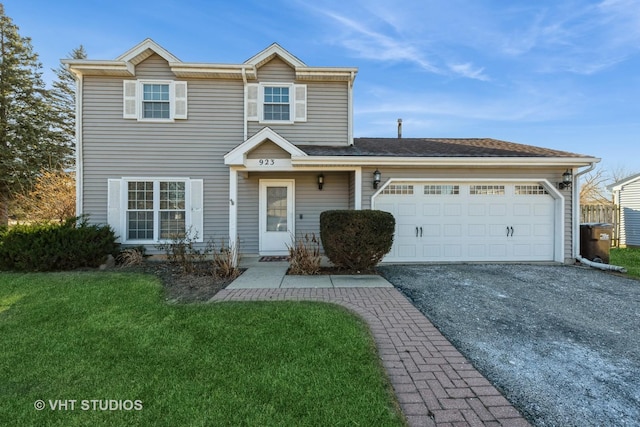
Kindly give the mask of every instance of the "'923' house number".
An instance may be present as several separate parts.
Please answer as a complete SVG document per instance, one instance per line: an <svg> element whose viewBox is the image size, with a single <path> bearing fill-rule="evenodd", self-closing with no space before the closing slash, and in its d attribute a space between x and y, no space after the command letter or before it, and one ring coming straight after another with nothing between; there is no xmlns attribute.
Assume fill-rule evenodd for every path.
<svg viewBox="0 0 640 427"><path fill-rule="evenodd" d="M258 164L261 166L271 166L275 165L275 159L259 159Z"/></svg>

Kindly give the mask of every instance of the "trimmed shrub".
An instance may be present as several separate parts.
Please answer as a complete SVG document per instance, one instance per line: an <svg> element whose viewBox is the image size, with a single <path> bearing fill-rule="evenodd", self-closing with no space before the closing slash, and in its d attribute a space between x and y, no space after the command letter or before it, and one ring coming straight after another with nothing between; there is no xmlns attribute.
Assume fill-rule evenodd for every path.
<svg viewBox="0 0 640 427"><path fill-rule="evenodd" d="M86 267L97 267L104 263L108 255L116 253L118 246L115 235L109 226L90 225L83 221L78 222L78 218L72 218L62 223L39 223L27 225L16 225L4 233L0 242L0 270L30 271L57 271L70 270Z"/></svg>
<svg viewBox="0 0 640 427"><path fill-rule="evenodd" d="M326 255L335 266L352 271L367 271L376 266L391 249L393 241L395 222L393 215L387 212L375 210L335 210L322 212L320 217L321 240Z"/></svg>

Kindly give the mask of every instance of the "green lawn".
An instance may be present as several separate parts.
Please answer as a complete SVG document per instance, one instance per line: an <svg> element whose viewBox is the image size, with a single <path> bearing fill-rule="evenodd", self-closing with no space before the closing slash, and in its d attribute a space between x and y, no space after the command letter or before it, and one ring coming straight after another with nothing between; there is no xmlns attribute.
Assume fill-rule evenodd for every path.
<svg viewBox="0 0 640 427"><path fill-rule="evenodd" d="M640 278L640 249L636 248L612 248L610 251L610 264L626 267L629 276L633 277Z"/></svg>
<svg viewBox="0 0 640 427"><path fill-rule="evenodd" d="M120 273L0 274L0 425L95 426L107 425L180 426L311 426L359 425L364 426L396 426L405 425L377 357L373 341L363 321L343 308L323 303L270 302L170 305L162 302L161 285L151 276ZM58 399L67 401L67 410L51 409ZM33 403L44 399L45 409L37 412Z"/></svg>

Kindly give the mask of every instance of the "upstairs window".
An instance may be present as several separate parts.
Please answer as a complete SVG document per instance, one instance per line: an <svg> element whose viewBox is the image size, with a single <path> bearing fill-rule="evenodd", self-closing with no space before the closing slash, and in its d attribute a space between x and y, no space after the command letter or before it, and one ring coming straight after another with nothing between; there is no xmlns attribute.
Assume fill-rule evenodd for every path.
<svg viewBox="0 0 640 427"><path fill-rule="evenodd" d="M128 119L134 119L140 121L170 121L187 118L187 82L181 81L132 80L124 80L123 87L123 118Z"/></svg>
<svg viewBox="0 0 640 427"><path fill-rule="evenodd" d="M247 85L246 100L246 113L248 121L257 121L261 123L274 124L290 124L296 122L305 122L307 119L307 86L298 84L268 83L253 83Z"/></svg>
<svg viewBox="0 0 640 427"><path fill-rule="evenodd" d="M149 119L170 119L170 109L169 84L142 84L143 89L142 108L142 118Z"/></svg>
<svg viewBox="0 0 640 427"><path fill-rule="evenodd" d="M290 116L289 87L277 87L265 86L264 91L263 116L265 121L290 121Z"/></svg>

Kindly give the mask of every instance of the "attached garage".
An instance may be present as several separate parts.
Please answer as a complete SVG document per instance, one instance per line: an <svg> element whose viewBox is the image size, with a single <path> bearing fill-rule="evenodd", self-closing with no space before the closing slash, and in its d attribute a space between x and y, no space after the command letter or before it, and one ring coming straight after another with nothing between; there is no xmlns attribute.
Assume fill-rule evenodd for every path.
<svg viewBox="0 0 640 427"><path fill-rule="evenodd" d="M396 180L390 179L372 198L373 208L392 213L396 220L396 231L392 251L385 257L384 262L420 262L511 261L555 261L563 259L560 236L563 232L563 198L547 181L498 181L476 180L460 181Z"/></svg>

